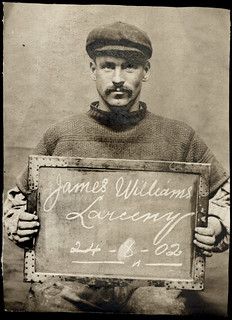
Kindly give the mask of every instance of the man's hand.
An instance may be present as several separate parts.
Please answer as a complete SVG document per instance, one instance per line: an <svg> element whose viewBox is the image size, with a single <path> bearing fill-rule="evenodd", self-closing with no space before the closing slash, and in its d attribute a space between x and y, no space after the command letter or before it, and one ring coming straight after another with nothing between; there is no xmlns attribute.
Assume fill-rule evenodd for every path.
<svg viewBox="0 0 232 320"><path fill-rule="evenodd" d="M38 216L34 214L29 213L22 210L19 211L21 211L19 216L17 232L14 235L14 241L17 243L23 243L31 239L35 236L36 233L38 233L39 227Z"/></svg>
<svg viewBox="0 0 232 320"><path fill-rule="evenodd" d="M212 256L212 250L215 245L216 239L216 238L222 231L222 227L220 221L215 217L209 216L208 219L208 227L196 227L195 230L195 235L194 244L200 248L205 256L210 257Z"/></svg>

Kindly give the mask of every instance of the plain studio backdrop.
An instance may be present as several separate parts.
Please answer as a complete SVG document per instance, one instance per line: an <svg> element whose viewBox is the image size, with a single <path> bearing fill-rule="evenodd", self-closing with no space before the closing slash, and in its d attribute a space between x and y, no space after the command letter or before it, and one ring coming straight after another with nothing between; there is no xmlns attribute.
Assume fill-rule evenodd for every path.
<svg viewBox="0 0 232 320"><path fill-rule="evenodd" d="M89 59L85 50L85 43L88 33L96 26L120 21L136 25L147 33L151 39L153 47L153 55L151 59L151 77L148 82L143 84L141 100L146 102L149 110L163 116L184 121L195 129L215 154L224 167L228 170L229 156L228 144L229 56L230 19L228 10L207 8L178 8L95 5L20 4L4 3L4 10L4 170L5 174L4 191L14 186L16 177L26 164L27 158L48 126L70 115L87 111L91 102L97 99L95 84L90 78ZM199 312L213 312L225 315L227 300L227 272L228 252L217 255L207 260L206 279L206 291L200 294L205 301L205 309ZM23 251L5 238L4 264L5 292L6 309L22 310L28 285L22 282Z"/></svg>

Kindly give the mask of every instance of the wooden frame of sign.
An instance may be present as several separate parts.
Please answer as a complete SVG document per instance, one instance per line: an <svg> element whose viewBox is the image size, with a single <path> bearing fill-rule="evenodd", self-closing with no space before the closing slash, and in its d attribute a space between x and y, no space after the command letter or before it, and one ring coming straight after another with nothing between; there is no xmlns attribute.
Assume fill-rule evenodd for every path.
<svg viewBox="0 0 232 320"><path fill-rule="evenodd" d="M50 277L54 277L69 280L77 280L88 285L122 286L136 280L137 284L143 286L148 285L179 289L200 290L204 289L205 259L200 250L193 244L194 230L196 226L207 226L208 197L209 193L209 164L139 160L82 158L43 156L31 155L29 159L29 188L31 192L29 197L27 210L39 214L40 228L38 235L25 251L24 280L32 282L41 282Z"/></svg>

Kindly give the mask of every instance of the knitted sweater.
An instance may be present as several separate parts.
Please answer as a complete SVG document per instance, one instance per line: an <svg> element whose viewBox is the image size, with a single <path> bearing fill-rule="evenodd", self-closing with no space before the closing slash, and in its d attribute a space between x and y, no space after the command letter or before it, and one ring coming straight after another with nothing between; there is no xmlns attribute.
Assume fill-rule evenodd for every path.
<svg viewBox="0 0 232 320"><path fill-rule="evenodd" d="M79 114L66 119L48 128L41 140L34 151L34 154L41 155L46 155L78 157L127 159L148 160L177 161L186 162L211 163L210 191L212 195L228 178L227 174L206 145L197 135L193 129L183 122L169 119L153 114L146 110L146 106L143 102L139 111L132 113L113 115L107 112L102 111L97 108L97 103L93 103L89 111L84 114ZM17 178L17 185L24 194L27 190L27 175L28 171L27 169Z"/></svg>
<svg viewBox="0 0 232 320"><path fill-rule="evenodd" d="M34 154L43 155L86 157L137 159L212 163L210 183L211 193L215 192L228 178L226 173L205 144L188 125L182 122L161 117L148 112L144 104L138 112L114 114L98 110L95 103L88 113L74 116L60 122L52 126L47 130L34 151ZM33 284L31 288L35 305L31 311L45 311L48 305L49 311L53 311L52 306L59 305L59 310L64 311L65 304L60 296L64 297L64 291L70 300L69 294L74 292L74 305L76 309L80 300L83 304L82 297L95 305L98 311L98 306L103 304L104 308L121 307L127 303L130 310L130 297L136 288L136 283L130 286L121 288L116 287L111 290L104 288L91 288L81 285L78 281L57 283L55 279L39 284ZM179 314L184 310L184 299L180 294L180 290L166 290L166 288L144 288L140 297L135 291L134 308L136 313L138 302L145 311L149 309L149 297L152 296L152 313L170 313L174 307L174 313ZM28 168L19 176L17 185L23 193L27 193ZM9 221L8 225L16 231L18 218L8 210L6 217ZM228 247L228 235L222 234L224 246ZM13 195L11 206L18 201ZM72 310L72 304L67 304L68 311ZM46 291L46 299L44 300L44 291ZM16 223L11 223L14 218ZM18 193L18 197L23 196Z"/></svg>

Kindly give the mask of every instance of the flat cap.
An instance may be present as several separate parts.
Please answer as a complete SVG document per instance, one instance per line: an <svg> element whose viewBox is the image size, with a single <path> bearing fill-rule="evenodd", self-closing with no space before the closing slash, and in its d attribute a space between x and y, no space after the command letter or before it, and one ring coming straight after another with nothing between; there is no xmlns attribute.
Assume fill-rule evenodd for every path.
<svg viewBox="0 0 232 320"><path fill-rule="evenodd" d="M126 23L120 22L115 22L115 23L98 27L92 30L89 34L86 41L86 49L88 54L93 60L97 55L109 52L113 53L122 52L129 52L132 54L137 54L146 60L150 58L152 54L152 47L151 42L148 36L145 32L141 30L137 27Z"/></svg>

